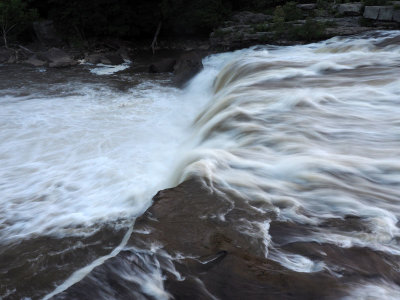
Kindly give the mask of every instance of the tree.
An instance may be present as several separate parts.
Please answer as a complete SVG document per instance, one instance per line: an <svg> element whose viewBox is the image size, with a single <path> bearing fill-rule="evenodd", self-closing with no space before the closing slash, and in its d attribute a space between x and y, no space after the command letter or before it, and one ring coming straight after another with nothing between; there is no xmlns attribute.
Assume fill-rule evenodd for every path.
<svg viewBox="0 0 400 300"><path fill-rule="evenodd" d="M30 9L27 7L27 3L21 0L2 0L0 3L0 28L3 39L4 45L8 49L8 39L10 35L15 36L24 31L31 22L37 17L37 13L35 9Z"/></svg>

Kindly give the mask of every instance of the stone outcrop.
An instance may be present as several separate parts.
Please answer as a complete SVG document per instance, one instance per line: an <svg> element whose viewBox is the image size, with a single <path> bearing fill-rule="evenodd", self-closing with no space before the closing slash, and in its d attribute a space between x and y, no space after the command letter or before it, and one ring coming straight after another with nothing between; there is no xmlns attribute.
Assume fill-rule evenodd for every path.
<svg viewBox="0 0 400 300"><path fill-rule="evenodd" d="M394 8L396 7L393 6L367 6L364 8L364 12L363 17L367 19L370 19L378 21L392 21L400 23L400 10Z"/></svg>
<svg viewBox="0 0 400 300"><path fill-rule="evenodd" d="M349 3L339 4L337 8L338 13L342 15L349 16L357 16L361 15L363 4L360 2L355 2L353 3Z"/></svg>
<svg viewBox="0 0 400 300"><path fill-rule="evenodd" d="M39 52L32 55L27 59L22 62L35 67L42 66L47 66L53 68L57 68L73 66L77 64L78 62L72 58L69 54L58 48L52 48L43 52Z"/></svg>
<svg viewBox="0 0 400 300"><path fill-rule="evenodd" d="M271 15L256 14L252 14L248 12L237 13L228 21L224 23L221 27L214 30L210 35L210 44L211 48L219 50L232 50L247 47L258 44L269 44L288 45L319 40L335 36L351 35L360 33L374 29L397 29L398 25L394 22L400 22L400 10L395 10L398 4L389 6L366 6L363 14L364 7L362 2L355 2L336 5L331 4L329 8L320 9L316 3L302 4L296 4L298 10L297 15L298 20L284 22L279 24L275 24ZM363 22L362 15L367 19L378 21L373 23ZM306 19L311 21L311 23L306 24ZM316 25L314 33L312 24Z"/></svg>
<svg viewBox="0 0 400 300"><path fill-rule="evenodd" d="M72 66L77 64L77 61L76 61L70 57L67 53L62 50L58 48L52 48L48 50L48 51L40 53L39 56L41 58L48 62L48 66L51 67L55 67L55 68Z"/></svg>
<svg viewBox="0 0 400 300"><path fill-rule="evenodd" d="M174 82L177 86L181 87L189 80L195 75L203 68L202 59L202 55L196 51L192 51L187 53L182 54L177 60L173 70L174 76Z"/></svg>

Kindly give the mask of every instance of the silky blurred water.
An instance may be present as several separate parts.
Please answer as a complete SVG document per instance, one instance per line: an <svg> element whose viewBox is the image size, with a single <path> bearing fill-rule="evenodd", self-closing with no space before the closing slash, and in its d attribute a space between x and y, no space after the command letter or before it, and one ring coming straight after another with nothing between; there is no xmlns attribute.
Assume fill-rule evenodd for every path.
<svg viewBox="0 0 400 300"><path fill-rule="evenodd" d="M66 70L37 69L0 65L0 252L15 260L26 255L21 264L26 269L13 274L33 274L39 278L29 289L17 277L8 276L15 267L2 263L0 270L7 283L0 293L3 297L56 295L88 275L91 271L124 248L135 218L143 213L150 204L152 196L160 189L173 186L192 177L201 178L210 189L233 194L271 218L245 228L238 226L237 230L255 238L262 238L265 255L290 270L301 273L312 273L327 270L339 278L340 270L322 261L284 251L269 233L271 220L308 227L310 231L300 234L296 231L284 238L286 243L297 242L329 244L345 249L360 247L390 255L396 262L400 252L399 238L400 196L400 46L395 43L398 31L381 31L353 37L335 38L319 43L287 47L259 46L234 52L211 55L203 60L204 68L182 91L170 85L169 75L148 75L128 72L127 63L116 68L88 65ZM135 297L145 295L164 300L170 296L163 286L163 278L159 263L142 253L143 271L119 269L119 276L142 286L142 291L134 291ZM349 296L353 299L368 299L369 290L379 290L382 298L395 299L399 296L394 279L362 281L352 287ZM53 262L49 262L46 248L58 249ZM165 254L171 273L175 272L171 257ZM72 263L67 263L62 248L73 257ZM53 278L41 279L50 269L55 274ZM215 217L223 221L227 212L219 212ZM105 290L104 299L113 294ZM341 226L324 226L336 222Z"/></svg>

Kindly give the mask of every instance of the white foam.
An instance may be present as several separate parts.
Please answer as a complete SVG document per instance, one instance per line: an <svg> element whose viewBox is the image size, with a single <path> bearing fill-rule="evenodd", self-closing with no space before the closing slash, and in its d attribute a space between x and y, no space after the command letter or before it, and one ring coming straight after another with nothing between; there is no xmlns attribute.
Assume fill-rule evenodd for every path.
<svg viewBox="0 0 400 300"><path fill-rule="evenodd" d="M169 175L181 150L180 146L202 101L192 102L178 89L150 82L133 87L126 92L119 92L106 87L106 81L100 89L97 85L65 86L66 93L55 96L33 95L18 97L9 95L0 98L0 193L0 221L2 225L0 233L1 242L39 235L79 235L92 234L103 222L130 222L130 218L141 214L148 206L152 197L158 190L169 186Z"/></svg>
<svg viewBox="0 0 400 300"><path fill-rule="evenodd" d="M129 68L131 63L131 61L126 60L123 64L117 65L111 65L101 64L97 64L95 68L91 69L90 72L95 74L98 75L110 75L124 70Z"/></svg>
<svg viewBox="0 0 400 300"><path fill-rule="evenodd" d="M398 64L400 60L400 46L380 47L373 46L387 38L399 35L399 31L379 33L380 37L373 36L338 38L315 44L286 47L271 47L267 52L256 47L230 54L231 62L227 58L228 54L210 59L212 67L208 66L202 74L220 69L208 105L198 117L191 142L194 149L184 156L175 176L178 183L192 176L203 176L212 189L215 183L250 201L265 201L264 209L275 213L280 221L295 222L316 226L330 219L343 219L348 216L358 216L367 229L356 232L337 229L335 233L317 231L312 237L314 241L332 243L344 247L355 245L371 248L397 255L400 250L397 240L400 236L398 221L400 217L400 194L397 187L400 183L400 144L398 136L400 125L398 118L400 114ZM301 272L312 272L322 270L323 264L298 255L280 253L274 258L287 268ZM264 233L266 245L270 244L268 230ZM255 230L248 230L242 232L253 237Z"/></svg>

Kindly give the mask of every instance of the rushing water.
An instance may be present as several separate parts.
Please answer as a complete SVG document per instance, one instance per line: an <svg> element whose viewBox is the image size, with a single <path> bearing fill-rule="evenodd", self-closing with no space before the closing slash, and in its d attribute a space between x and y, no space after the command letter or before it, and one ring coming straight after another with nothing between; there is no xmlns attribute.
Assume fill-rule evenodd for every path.
<svg viewBox="0 0 400 300"><path fill-rule="evenodd" d="M384 275L357 282L347 289L347 299L387 298L399 300L400 234L398 223L400 216L400 59L399 31L371 33L347 38L334 38L320 43L288 47L266 46L209 56L204 61L205 68L183 91L170 87L168 77L149 77L143 74L115 73L105 67L84 66L66 71L0 66L0 253L5 259L0 264L0 296L13 298L53 296L65 290L126 247L133 221L150 205L151 197L160 189L175 185L193 177L200 178L212 189L234 195L268 217L251 230L237 223L237 231L263 239L264 255L295 273L313 273L328 270L333 277L341 277L342 271L339 260L312 259L286 246L297 242L335 245L342 249L362 248L380 253L391 266ZM143 253L141 273L119 265L118 274L125 280L135 281L142 288L131 292L133 297L169 298L163 284L162 268L176 274L170 253L163 253L168 268ZM294 225L308 230L293 230L275 241L269 232L271 220ZM230 209L215 211L215 217L223 222ZM97 288L104 288L103 299L114 294L99 282Z"/></svg>

